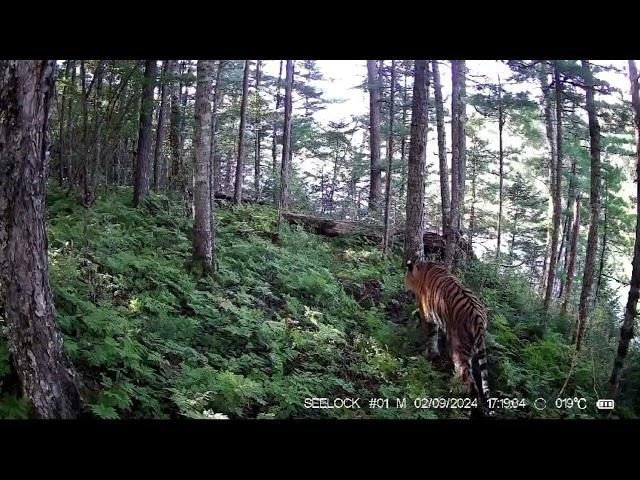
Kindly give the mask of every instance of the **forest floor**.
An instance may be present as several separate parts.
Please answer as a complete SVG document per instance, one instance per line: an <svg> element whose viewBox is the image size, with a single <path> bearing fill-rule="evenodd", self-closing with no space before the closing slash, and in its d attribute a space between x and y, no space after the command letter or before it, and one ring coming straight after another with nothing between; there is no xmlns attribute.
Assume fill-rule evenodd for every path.
<svg viewBox="0 0 640 480"><path fill-rule="evenodd" d="M463 391L453 378L451 364L444 358L432 364L422 356L423 346L413 300L404 288L402 262L399 253L385 260L376 245L354 240L327 239L287 225L279 243L273 243L277 212L268 206L222 207L216 210L217 273L199 278L189 272L192 225L178 199L152 194L139 209L133 209L130 189L122 188L100 195L92 209L85 209L55 188L48 197L50 274L59 323L65 335L65 346L80 375L83 395L92 414L100 418L468 418L468 411L452 408L426 408L420 397L460 397ZM566 318L553 311L545 330L541 329L542 304L522 278L497 273L493 267L477 261L463 272L464 281L488 305L490 317L488 352L493 396L517 399L516 405L498 410L499 417L594 417L594 407L537 410L530 405L540 396L551 402L564 384L571 360ZM581 357L566 390L571 396L586 397L592 406L610 365L595 366L592 359ZM29 417L29 407L2 380L10 372L6 345L0 336L0 418ZM307 408L310 398L359 399L359 408ZM396 399L406 399L406 408L397 408Z"/></svg>

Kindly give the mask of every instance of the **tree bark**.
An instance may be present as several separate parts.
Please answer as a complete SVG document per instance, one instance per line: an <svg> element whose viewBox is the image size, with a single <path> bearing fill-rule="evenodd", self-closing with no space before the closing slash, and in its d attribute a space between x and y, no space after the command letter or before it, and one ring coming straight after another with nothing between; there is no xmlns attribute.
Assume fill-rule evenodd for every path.
<svg viewBox="0 0 640 480"><path fill-rule="evenodd" d="M453 264L455 243L458 236L458 232L460 209L460 171L461 167L460 154L460 144L459 139L460 133L459 110L458 106L460 93L459 88L460 83L459 78L459 62L456 60L451 60L452 89L452 114L451 126L452 148L451 173L451 196L449 222L449 227L445 234L447 241L445 256L445 263L450 270Z"/></svg>
<svg viewBox="0 0 640 480"><path fill-rule="evenodd" d="M599 271L593 303L593 307L597 302L599 297L601 282L602 282L603 272L605 265L607 242L607 216L608 210L606 206L608 194L604 201L604 213L603 226L602 245L600 255L599 267L598 271ZM608 185L605 179L604 193L608 191Z"/></svg>
<svg viewBox="0 0 640 480"><path fill-rule="evenodd" d="M211 119L211 152L210 159L211 172L212 202L214 194L220 192L221 162L221 158L217 151L217 139L219 126L218 117L221 104L224 95L221 89L222 83L222 74L224 70L225 60L218 60L216 76L216 81L214 89L214 96Z"/></svg>
<svg viewBox="0 0 640 480"><path fill-rule="evenodd" d="M502 105L501 87L499 84L498 95L498 121L499 143L499 205L497 225L497 236L496 255L496 259L500 258L501 242L502 219L503 211L503 195L504 173L504 162L503 139L503 129L506 121Z"/></svg>
<svg viewBox="0 0 640 480"><path fill-rule="evenodd" d="M391 194L393 171L393 159L394 111L395 89L395 79L396 75L395 66L395 60L392 60L391 67L390 105L389 108L389 135L387 143L387 151L388 161L386 177L385 202L384 215L384 227L383 234L382 251L384 255L388 254L390 238L390 221L389 214L391 198Z"/></svg>
<svg viewBox="0 0 640 480"><path fill-rule="evenodd" d="M446 150L446 137L443 98L439 69L437 60L431 60L434 88L434 96L436 115L439 164L442 218L443 232L447 231L450 225L449 219L450 207L449 177Z"/></svg>
<svg viewBox="0 0 640 480"><path fill-rule="evenodd" d="M567 204L566 208L568 213L565 219L561 237L562 239L558 255L558 259L562 258L563 250L564 252L564 261L563 268L566 273L568 263L570 238L571 236L573 221L573 215L572 210L576 195L575 180L574 180L576 169L576 159L573 155L572 160L571 175L569 184L568 193ZM565 285L564 278L561 277L558 298L562 298Z"/></svg>
<svg viewBox="0 0 640 480"><path fill-rule="evenodd" d="M576 351L580 350L585 339L589 303L592 287L595 268L595 260L597 255L598 228L600 204L600 129L595 106L595 93L593 75L588 60L582 60L586 94L586 107L588 115L590 142L591 169L590 182L590 218L583 278L575 339Z"/></svg>
<svg viewBox="0 0 640 480"><path fill-rule="evenodd" d="M250 67L250 60L245 60L244 68L242 94L240 116L240 120L238 146L235 183L234 199L235 205L240 205L242 201L242 194L244 170L244 158L245 152L244 143L248 94L249 73Z"/></svg>
<svg viewBox="0 0 640 480"><path fill-rule="evenodd" d="M288 205L288 179L290 167L289 166L291 155L291 140L292 108L292 93L294 77L294 64L293 60L287 60L286 67L285 92L284 107L285 105L283 136L283 144L281 164L280 185L280 191L278 209L278 233L280 231L282 220L282 214Z"/></svg>
<svg viewBox="0 0 640 480"><path fill-rule="evenodd" d="M64 77L65 81L65 85L62 92L61 103L59 136L60 140L60 156L58 176L58 181L59 187L62 187L64 182L65 150L66 145L65 142L66 138L64 129L65 125L65 118L67 98L69 97L68 90L69 92L69 81L71 60L67 60L66 64ZM67 121L67 130L69 129L70 121Z"/></svg>
<svg viewBox="0 0 640 480"><path fill-rule="evenodd" d="M462 231L463 227L466 184L466 62L463 60L458 60L458 98L457 98L458 112L457 118L458 124L458 140L459 146L458 150L459 160L459 179L458 183L459 193L459 201L458 208L459 212L458 219L457 230Z"/></svg>
<svg viewBox="0 0 640 480"><path fill-rule="evenodd" d="M623 320L620 330L620 336L618 348L611 376L609 382L609 398L616 398L619 390L621 373L631 340L634 336L634 323L637 316L637 307L640 290L640 180L636 180L636 225L634 249L630 287ZM634 60L629 60L628 62L635 130L636 150L636 179L640 179L640 87L638 81L638 71Z"/></svg>
<svg viewBox="0 0 640 480"><path fill-rule="evenodd" d="M370 177L369 206L369 211L378 211L381 192L382 176L381 152L380 127L380 87L377 64L375 60L367 60L368 78L368 85L370 101L369 121L370 153L371 160Z"/></svg>
<svg viewBox="0 0 640 480"><path fill-rule="evenodd" d="M548 166L549 186L548 213L550 217L553 217L554 206L555 172L557 153L556 149L557 145L555 136L556 134L554 127L554 116L550 91L546 69L542 68L539 72L539 79L544 99L544 108L545 128L547 140L549 144L551 154L549 159ZM545 288L547 276L551 242L553 228L551 223L547 230L546 247L546 251L543 262L542 280L540 283L540 291L542 295L546 290Z"/></svg>
<svg viewBox="0 0 640 480"><path fill-rule="evenodd" d="M196 272L208 272L212 270L212 249L210 180L209 167L211 142L210 138L211 132L211 108L214 60L199 60L197 66L196 100L195 107L195 174L193 244L193 266Z"/></svg>
<svg viewBox="0 0 640 480"><path fill-rule="evenodd" d="M163 162L163 149L165 133L166 115L168 90L169 88L166 82L170 81L167 77L169 70L169 64L172 60L164 60L162 72L160 83L161 83L161 100L158 115L155 150L154 153L154 191L158 192L162 183L162 173L164 169Z"/></svg>
<svg viewBox="0 0 640 480"><path fill-rule="evenodd" d="M170 87L170 121L169 140L171 152L171 166L170 170L171 184L176 184L180 173L180 167L181 145L180 139L181 119L181 113L180 98L181 88L179 82L174 78L178 73L178 62L174 59L169 65L169 74L173 78Z"/></svg>
<svg viewBox="0 0 640 480"><path fill-rule="evenodd" d="M579 235L580 223L580 199L576 197L575 207L574 223L571 232L571 237L568 250L569 254L568 260L568 264L566 272L566 281L563 293L561 309L562 313L566 315L568 303L570 301L572 290L573 280L575 273L575 269L577 250L577 243Z"/></svg>
<svg viewBox="0 0 640 480"><path fill-rule="evenodd" d="M272 129L272 166L273 188L273 201L276 206L278 204L279 190L277 187L278 183L277 166L277 148L278 116L278 112L280 108L281 96L281 87L282 75L283 61L280 60L278 81L276 88L276 101Z"/></svg>
<svg viewBox="0 0 640 480"><path fill-rule="evenodd" d="M424 256L423 234L424 226L424 200L426 165L426 155L428 120L428 65L426 60L415 60L415 67L411 121L411 131L408 164L407 194L406 211L406 230L404 260L420 261Z"/></svg>
<svg viewBox="0 0 640 480"><path fill-rule="evenodd" d="M157 60L146 60L140 110L140 122L136 161L136 174L134 188L134 205L136 208L149 192L150 188L151 142L153 107L155 83L157 72Z"/></svg>
<svg viewBox="0 0 640 480"><path fill-rule="evenodd" d="M58 330L48 272L45 193L48 167L48 149L47 126L51 92L55 78L55 60L0 60L0 167L0 307L5 321L8 346L20 381L22 393L31 401L39 418L75 418L80 407L80 398L75 382L74 373L64 351L62 334Z"/></svg>
<svg viewBox="0 0 640 480"><path fill-rule="evenodd" d="M255 82L256 112L254 122L255 143L254 154L255 152L254 171L254 180L255 200L259 200L261 195L261 176L260 153L261 142L260 141L260 97L259 93L260 89L261 65L261 60L256 60Z"/></svg>
<svg viewBox="0 0 640 480"><path fill-rule="evenodd" d="M561 189L562 167L562 159L563 155L562 150L562 85L557 61L554 66L554 78L556 98L556 164L554 168L553 206L552 229L551 242L550 246L546 290L544 300L544 310L546 315L548 311L553 294L554 281L558 256L557 251L560 227L561 207Z"/></svg>

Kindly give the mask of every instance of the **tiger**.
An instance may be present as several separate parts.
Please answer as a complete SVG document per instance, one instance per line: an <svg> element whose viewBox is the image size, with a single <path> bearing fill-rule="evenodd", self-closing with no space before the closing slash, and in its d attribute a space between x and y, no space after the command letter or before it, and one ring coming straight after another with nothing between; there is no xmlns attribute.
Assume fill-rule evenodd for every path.
<svg viewBox="0 0 640 480"><path fill-rule="evenodd" d="M485 333L487 329L487 315L486 308L475 295L444 267L434 262L421 260L414 263L408 259L404 285L416 296L419 309L420 320L427 337L427 345L425 353L428 359L432 359L438 356L438 329L441 329L448 338L456 375L460 378L468 394L477 398L482 412L486 410L486 399L490 398L485 341ZM480 383L474 376L473 360L478 360Z"/></svg>

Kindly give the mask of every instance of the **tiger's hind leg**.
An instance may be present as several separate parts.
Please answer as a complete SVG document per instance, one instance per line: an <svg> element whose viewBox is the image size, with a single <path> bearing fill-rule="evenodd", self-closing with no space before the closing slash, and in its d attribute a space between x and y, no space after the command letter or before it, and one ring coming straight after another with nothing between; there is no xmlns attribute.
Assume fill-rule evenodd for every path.
<svg viewBox="0 0 640 480"><path fill-rule="evenodd" d="M456 377L461 381L467 394L473 398L477 397L476 393L475 382L472 373L472 359L471 354L463 349L458 345L454 345L452 358L453 360Z"/></svg>
<svg viewBox="0 0 640 480"><path fill-rule="evenodd" d="M421 321L424 338L425 338L426 346L424 354L427 359L432 360L438 358L440 354L438 342L439 334L439 327L435 322L431 314L424 315L421 311Z"/></svg>

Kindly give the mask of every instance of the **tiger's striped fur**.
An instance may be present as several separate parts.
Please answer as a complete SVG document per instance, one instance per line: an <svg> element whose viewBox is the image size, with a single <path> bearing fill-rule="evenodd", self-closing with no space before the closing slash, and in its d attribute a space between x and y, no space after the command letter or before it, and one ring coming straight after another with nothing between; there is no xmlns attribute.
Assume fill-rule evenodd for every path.
<svg viewBox="0 0 640 480"><path fill-rule="evenodd" d="M485 307L469 289L463 286L461 282L443 266L432 262L421 261L414 263L409 259L405 279L406 287L415 294L419 308L421 322L428 333L427 356L432 357L437 356L437 338L438 328L443 330L450 343L456 373L461 379L468 393L478 397L479 406L484 406L486 399L490 398L485 341L485 332L487 328L487 316ZM473 359L477 360L481 382L474 380Z"/></svg>

